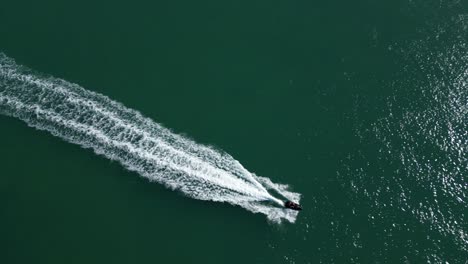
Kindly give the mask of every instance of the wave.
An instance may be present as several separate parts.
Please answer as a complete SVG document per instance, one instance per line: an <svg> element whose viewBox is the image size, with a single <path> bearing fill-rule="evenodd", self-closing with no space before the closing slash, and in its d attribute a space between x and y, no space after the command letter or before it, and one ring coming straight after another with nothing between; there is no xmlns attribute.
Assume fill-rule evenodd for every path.
<svg viewBox="0 0 468 264"><path fill-rule="evenodd" d="M85 89L77 85L64 80L38 74L25 67L16 64L14 60L0 53L0 113L19 118L32 127L46 131L67 141L93 150L98 154L119 162L126 168L167 187L181 192L190 198L228 203L240 206L252 212L265 214L270 221L279 222L285 220L295 222L298 212L282 208L282 201L268 193L271 190L287 199L299 201L300 194L289 191L287 185L273 183L270 179L258 176L248 171L236 160L228 154L208 146L204 146L182 136L173 133L152 120L133 110L105 96Z"/></svg>

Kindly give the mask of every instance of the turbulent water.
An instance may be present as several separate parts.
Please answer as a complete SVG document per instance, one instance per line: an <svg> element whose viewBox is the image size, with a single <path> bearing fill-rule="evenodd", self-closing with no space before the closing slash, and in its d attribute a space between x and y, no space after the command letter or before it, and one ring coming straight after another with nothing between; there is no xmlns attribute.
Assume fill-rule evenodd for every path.
<svg viewBox="0 0 468 264"><path fill-rule="evenodd" d="M288 191L286 185L274 184L268 178L260 177L248 171L236 160L224 152L198 144L186 138L175 134L148 118L143 117L139 112L129 109L105 96L86 90L79 86L57 78L45 77L17 64L11 59L0 53L0 112L21 119L31 126L41 130L45 130L67 141L92 149L97 153L113 160L117 160L128 169L136 172L152 181L158 182L172 189L180 191L190 198L228 203L240 206L255 213L263 213L271 220L277 222L284 220L294 222L298 212L281 208L282 201L269 194L269 189L288 199L298 201L301 195Z"/></svg>

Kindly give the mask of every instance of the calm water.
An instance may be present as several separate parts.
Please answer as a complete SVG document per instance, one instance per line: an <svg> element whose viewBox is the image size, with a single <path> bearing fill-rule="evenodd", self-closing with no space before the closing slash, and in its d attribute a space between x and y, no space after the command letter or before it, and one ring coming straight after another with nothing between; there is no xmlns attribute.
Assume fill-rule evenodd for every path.
<svg viewBox="0 0 468 264"><path fill-rule="evenodd" d="M229 153L249 170L274 181L289 184L292 190L301 194L304 208L294 224L273 224L265 217L228 204L194 200L146 180L101 156L26 125L15 118L0 115L0 263L431 263L464 263L468 257L467 211L468 131L468 10L465 1L329 1L325 2L287 1L178 1L151 3L114 1L95 3L66 4L60 1L3 2L0 9L0 50L20 64L106 95L201 143L212 145Z"/></svg>

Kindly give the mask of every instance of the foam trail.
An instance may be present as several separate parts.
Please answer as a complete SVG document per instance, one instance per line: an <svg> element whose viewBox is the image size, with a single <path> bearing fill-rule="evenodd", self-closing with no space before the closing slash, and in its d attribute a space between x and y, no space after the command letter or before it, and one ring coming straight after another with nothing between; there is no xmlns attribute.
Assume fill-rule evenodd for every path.
<svg viewBox="0 0 468 264"><path fill-rule="evenodd" d="M242 207L255 213L263 213L271 220L277 222L284 220L294 222L297 216L297 212L281 208L282 201L272 196L267 190L273 190L288 199L298 201L301 196L297 193L289 192L286 185L273 184L268 178L259 177L248 171L236 160L226 153L197 143L175 134L148 118L143 117L139 112L129 109L105 96L86 90L75 84L51 77L44 77L16 64L13 60L0 53L0 113L16 117L24 121L29 125L38 129L48 131L54 135L86 148L91 148L98 154L119 162L128 169L175 190L179 190L187 196L195 199L225 202ZM270 201L279 205L275 206L264 201Z"/></svg>

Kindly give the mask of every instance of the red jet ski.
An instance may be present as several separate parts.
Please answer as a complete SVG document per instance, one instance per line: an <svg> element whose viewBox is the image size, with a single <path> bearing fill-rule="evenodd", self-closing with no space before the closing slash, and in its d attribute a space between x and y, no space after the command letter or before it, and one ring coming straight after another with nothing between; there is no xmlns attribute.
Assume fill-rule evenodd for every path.
<svg viewBox="0 0 468 264"><path fill-rule="evenodd" d="M286 208L298 211L302 210L302 206L298 204L288 200L289 201L285 201L284 205Z"/></svg>

